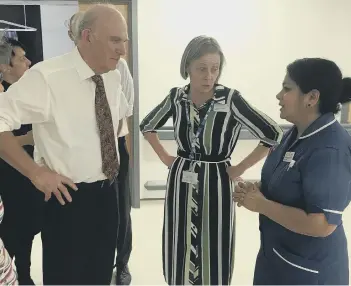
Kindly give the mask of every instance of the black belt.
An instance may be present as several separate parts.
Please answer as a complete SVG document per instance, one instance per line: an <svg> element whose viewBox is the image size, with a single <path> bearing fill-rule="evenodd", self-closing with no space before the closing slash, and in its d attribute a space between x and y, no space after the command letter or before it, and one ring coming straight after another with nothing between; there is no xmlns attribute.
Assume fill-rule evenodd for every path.
<svg viewBox="0 0 351 286"><path fill-rule="evenodd" d="M214 163L223 161L230 160L230 157L228 157L217 155L208 155L204 154L196 153L194 157L194 161L215 162ZM190 157L190 152L183 151L179 149L177 153L179 157L180 157L191 160Z"/></svg>
<svg viewBox="0 0 351 286"><path fill-rule="evenodd" d="M80 186L83 187L88 187L86 188L92 187L90 188L98 187L103 188L105 185L108 186L110 185L115 182L113 181L112 183L108 180L110 179L104 179L106 180L101 180L93 182L88 183L86 182L76 183L76 185L78 188L78 190ZM117 180L116 178L115 180Z"/></svg>

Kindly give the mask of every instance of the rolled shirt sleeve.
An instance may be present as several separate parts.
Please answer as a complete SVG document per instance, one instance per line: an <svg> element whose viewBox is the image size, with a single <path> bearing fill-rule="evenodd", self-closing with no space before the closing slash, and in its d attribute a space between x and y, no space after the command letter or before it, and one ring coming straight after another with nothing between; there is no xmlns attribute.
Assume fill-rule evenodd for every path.
<svg viewBox="0 0 351 286"><path fill-rule="evenodd" d="M140 131L143 133L151 132L155 132L158 129L163 126L172 115L172 97L171 99L172 90L167 97L147 115L142 121L140 125Z"/></svg>
<svg viewBox="0 0 351 286"><path fill-rule="evenodd" d="M0 94L0 132L12 131L20 128L22 124L31 124L40 123L48 121L49 117L50 102L49 91L47 84L43 76L39 71L30 69L23 76L19 81L11 85L9 89L5 92Z"/></svg>
<svg viewBox="0 0 351 286"><path fill-rule="evenodd" d="M123 120L127 117L128 117L127 115L129 111L129 105L126 98L125 98L124 94L121 89L120 93L120 97L119 112L119 120Z"/></svg>
<svg viewBox="0 0 351 286"><path fill-rule="evenodd" d="M118 64L118 69L120 72L121 76L121 80L122 90L128 104L128 107L126 113L126 117L129 117L133 115L134 97L134 85L132 76L129 70L127 62L123 59L120 59L119 63Z"/></svg>
<svg viewBox="0 0 351 286"><path fill-rule="evenodd" d="M324 213L329 224L337 225L341 224L343 212L350 202L351 165L351 156L337 149L329 147L329 148L318 149L314 151L303 168L302 181L303 192L305 199L307 213Z"/></svg>
<svg viewBox="0 0 351 286"><path fill-rule="evenodd" d="M236 120L249 130L249 132L259 139L261 144L267 147L271 147L275 145L281 141L283 134L283 132L279 125L272 119L262 112L256 109L247 102L238 91L234 90L231 101L231 109L232 113Z"/></svg>

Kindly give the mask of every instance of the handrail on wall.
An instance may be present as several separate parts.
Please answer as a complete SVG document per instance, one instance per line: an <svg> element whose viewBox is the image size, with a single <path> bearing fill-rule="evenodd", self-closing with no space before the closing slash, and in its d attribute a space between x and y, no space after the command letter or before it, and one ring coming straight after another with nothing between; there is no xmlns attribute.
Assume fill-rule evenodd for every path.
<svg viewBox="0 0 351 286"><path fill-rule="evenodd" d="M167 126L160 128L157 132L160 140L174 140L174 138L173 127L169 126ZM243 127L241 130L239 137L239 140L257 140L249 131L249 130ZM283 125L280 125L284 132L288 131L291 127L293 125L287 124ZM351 124L341 124L347 131L351 136Z"/></svg>
<svg viewBox="0 0 351 286"><path fill-rule="evenodd" d="M166 189L166 181L158 180L151 181L150 179L150 181L146 181L146 183L144 185L145 189L149 191L165 191ZM253 183L258 181L258 178L257 180L249 179L250 180L245 180Z"/></svg>
<svg viewBox="0 0 351 286"><path fill-rule="evenodd" d="M144 185L145 189L149 191L162 191L166 190L166 181L158 180L148 180ZM170 126L166 126L161 128L161 129L157 131L159 136L160 140L174 140L173 127ZM257 140L246 128L242 128L239 138L241 140ZM347 131L351 136L351 124L342 124L342 125ZM284 132L285 132L291 128L291 125L286 124L288 125L280 125ZM258 180L247 180L254 182Z"/></svg>

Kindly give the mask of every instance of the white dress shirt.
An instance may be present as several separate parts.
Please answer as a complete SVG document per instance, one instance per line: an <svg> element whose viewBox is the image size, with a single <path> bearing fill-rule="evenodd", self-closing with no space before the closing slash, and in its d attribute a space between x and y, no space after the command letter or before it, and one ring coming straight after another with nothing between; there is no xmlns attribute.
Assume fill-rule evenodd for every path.
<svg viewBox="0 0 351 286"><path fill-rule="evenodd" d="M85 182L93 182L107 178L102 171L101 147L95 113L95 85L91 78L95 74L81 57L76 47L71 53L40 62L27 71L21 79L10 87L7 92L3 93L0 98L0 132L9 131L20 128L21 124L32 124L36 151L33 156L37 163L44 162L52 170L71 179L76 183ZM120 75L118 69L102 75L114 125L114 133L117 139L117 133L119 121L131 113L131 108L121 90ZM118 153L118 139L116 145Z"/></svg>
<svg viewBox="0 0 351 286"><path fill-rule="evenodd" d="M125 60L121 58L117 64L117 68L120 73L121 77L121 81L122 91L125 96L129 106L128 112L126 116L127 117L129 117L133 115L134 95L134 90L133 79L129 70L128 64ZM123 119L122 126L120 131L118 135L119 137L123 137L129 133L128 127L126 119Z"/></svg>

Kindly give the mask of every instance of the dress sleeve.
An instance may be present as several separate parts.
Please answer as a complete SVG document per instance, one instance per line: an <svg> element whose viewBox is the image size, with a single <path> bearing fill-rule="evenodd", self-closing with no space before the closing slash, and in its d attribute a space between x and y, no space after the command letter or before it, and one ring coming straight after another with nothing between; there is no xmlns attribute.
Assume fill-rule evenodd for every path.
<svg viewBox="0 0 351 286"><path fill-rule="evenodd" d="M158 129L163 126L172 115L172 91L171 91L164 100L151 111L142 121L140 125L140 131L143 133L151 132L155 132Z"/></svg>
<svg viewBox="0 0 351 286"><path fill-rule="evenodd" d="M351 158L350 154L346 154L335 148L322 148L314 151L308 160L304 165L302 169L302 186L305 199L307 213L324 213L329 224L340 225L342 218L342 214L344 210L348 205L350 201L351 166Z"/></svg>
<svg viewBox="0 0 351 286"><path fill-rule="evenodd" d="M271 147L275 145L280 142L283 135L283 131L278 124L264 113L256 109L247 102L241 95L238 91L234 91L231 101L230 106L231 111L236 120L248 129L256 138L260 139L261 144L267 147Z"/></svg>

